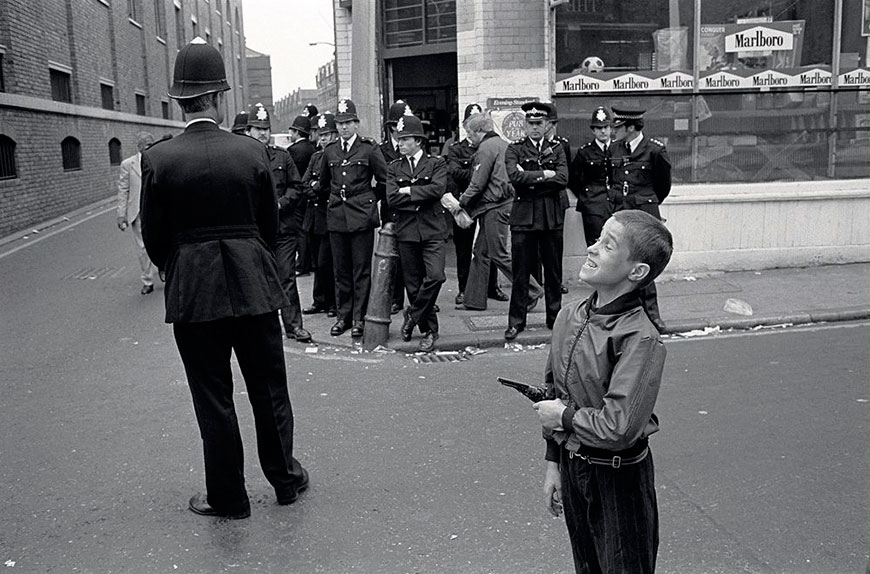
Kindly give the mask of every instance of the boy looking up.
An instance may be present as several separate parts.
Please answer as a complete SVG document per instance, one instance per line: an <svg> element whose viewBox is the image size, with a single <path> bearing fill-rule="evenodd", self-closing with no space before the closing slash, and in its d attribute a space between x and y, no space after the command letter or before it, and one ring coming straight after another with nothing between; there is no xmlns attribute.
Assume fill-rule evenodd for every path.
<svg viewBox="0 0 870 574"><path fill-rule="evenodd" d="M660 385L666 353L661 337L642 307L639 291L663 271L672 253L672 236L660 220L636 209L615 213L604 225L600 239L587 249L587 259L580 272L580 278L596 290L587 300L567 306L557 315L545 373L547 396L554 398L535 403L547 444L545 490L547 508L556 517L564 510L577 573L612 572L654 573L658 542L658 515L654 485L654 468L647 438L658 430L658 420L653 411Z"/></svg>

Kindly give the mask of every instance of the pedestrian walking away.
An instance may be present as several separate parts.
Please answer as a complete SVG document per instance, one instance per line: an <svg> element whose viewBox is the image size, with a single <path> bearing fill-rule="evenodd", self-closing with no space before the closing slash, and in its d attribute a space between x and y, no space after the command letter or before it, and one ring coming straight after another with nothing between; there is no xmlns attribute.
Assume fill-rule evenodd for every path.
<svg viewBox="0 0 870 574"><path fill-rule="evenodd" d="M243 449L233 398L231 355L235 354L246 385L257 431L257 450L263 472L275 490L278 504L291 504L309 485L308 473L294 456L294 418L288 390L278 310L288 304L273 253L278 233L278 205L267 148L258 141L220 130L228 89L222 55L198 37L177 53L169 96L177 100L188 120L182 135L147 148L142 157L142 202L143 238L147 252L159 270L166 272L166 322L171 323L190 389L204 450L206 493L192 496L188 507L196 514L242 519L250 515L250 501L245 487Z"/></svg>
<svg viewBox="0 0 870 574"><path fill-rule="evenodd" d="M298 223L297 208L302 201L301 192L302 182L290 152L269 143L271 134L271 118L269 112L260 102L251 107L249 114L246 134L265 145L270 162L279 211L278 237L275 252L282 285L290 303L281 309L280 314L287 338L302 342L312 341L312 336L303 326L300 300L296 279L297 239L300 231Z"/></svg>
<svg viewBox="0 0 870 574"><path fill-rule="evenodd" d="M525 328L528 309L533 308L538 299L530 297L530 280L540 261L543 266L547 327L551 329L561 306L561 287L564 210L562 197L568 182L568 169L566 152L560 140L546 138L554 105L546 102L524 103L526 137L509 145L504 153L507 173L515 192L510 218L512 266L513 276L506 340L512 340Z"/></svg>
<svg viewBox="0 0 870 574"><path fill-rule="evenodd" d="M123 232L130 227L136 246L141 274L142 286L140 292L143 296L149 294L154 291L154 267L146 251L142 238L140 209L141 187L142 178L141 173L141 154L150 145L154 143L154 137L148 132L139 132L137 136L137 153L121 162L119 171L117 227Z"/></svg>
<svg viewBox="0 0 870 574"><path fill-rule="evenodd" d="M546 442L545 500L548 511L556 517L564 512L576 573L621 572L653 574L660 539L652 453L649 447L649 437L660 429L654 409L662 378L666 353L661 336L641 306L639 288L655 278L666 267L673 249L672 237L660 220L636 209L617 213L605 223L600 240L588 248L588 255L579 277L596 290L588 299L569 305L559 313L553 331L552 342L545 369L545 399L535 404Z"/></svg>
<svg viewBox="0 0 870 574"><path fill-rule="evenodd" d="M418 350L422 352L432 351L439 336L439 330L435 304L445 277L445 248L448 232L445 210L441 203L447 184L447 166L443 158L425 153L422 148L426 137L421 120L412 115L399 117L396 132L402 156L389 163L387 181L387 197L390 208L390 220L394 223L399 255L409 296L409 306L404 312L401 334L403 341L411 341L415 325L423 335Z"/></svg>
<svg viewBox="0 0 870 574"><path fill-rule="evenodd" d="M599 239L604 222L612 215L612 205L608 197L612 175L611 157L612 151L611 136L612 128L611 124L612 118L610 112L600 105L592 114L590 128L593 134L593 139L581 145L571 165L569 182L569 186L577 198L576 210L581 214L585 240L588 247Z"/></svg>
<svg viewBox="0 0 870 574"><path fill-rule="evenodd" d="M672 182L670 161L664 143L657 139L646 136L643 132L644 122L643 118L644 110L626 110L613 108L613 136L614 142L612 158L613 181L609 197L614 212L626 209L640 209L660 219L659 206L669 194ZM666 332L666 326L660 315L655 284L651 281L641 292L644 308L660 332Z"/></svg>
<svg viewBox="0 0 870 574"><path fill-rule="evenodd" d="M380 149L372 139L358 135L359 123L355 105L350 99L343 99L338 102L335 120L340 140L327 145L321 158L320 185L329 189L327 212L327 223L332 251L336 289L337 319L330 331L331 336L339 336L350 329L352 337L362 337L371 281L371 263L374 245L374 230L380 225L377 201L385 197L386 166Z"/></svg>

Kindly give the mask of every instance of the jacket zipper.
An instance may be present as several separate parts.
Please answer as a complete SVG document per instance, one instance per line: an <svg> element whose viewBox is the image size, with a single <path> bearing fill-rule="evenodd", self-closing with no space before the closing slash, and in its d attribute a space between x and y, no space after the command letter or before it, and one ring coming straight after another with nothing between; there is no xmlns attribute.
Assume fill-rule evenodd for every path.
<svg viewBox="0 0 870 574"><path fill-rule="evenodd" d="M566 392L568 391L568 376L573 365L573 359L576 348L583 333L591 318L591 314L588 305L586 311L587 315L578 333L575 337L569 353L567 364L563 376L563 382ZM569 393L569 404L573 402Z"/></svg>

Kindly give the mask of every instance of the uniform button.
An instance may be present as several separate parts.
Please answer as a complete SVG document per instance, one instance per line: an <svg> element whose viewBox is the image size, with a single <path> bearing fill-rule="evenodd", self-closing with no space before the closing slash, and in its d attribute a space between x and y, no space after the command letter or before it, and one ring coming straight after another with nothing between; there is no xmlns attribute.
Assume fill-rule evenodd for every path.
<svg viewBox="0 0 870 574"><path fill-rule="evenodd" d="M628 175L629 173L628 169L627 171L626 169L625 174Z"/></svg>
<svg viewBox="0 0 870 574"><path fill-rule="evenodd" d="M342 172L342 176L346 176L346 172Z"/></svg>

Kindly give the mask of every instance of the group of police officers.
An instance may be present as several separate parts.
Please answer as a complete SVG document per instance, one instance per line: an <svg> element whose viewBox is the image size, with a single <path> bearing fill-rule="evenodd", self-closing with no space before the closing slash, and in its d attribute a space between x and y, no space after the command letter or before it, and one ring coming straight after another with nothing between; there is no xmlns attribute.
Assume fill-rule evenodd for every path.
<svg viewBox="0 0 870 574"><path fill-rule="evenodd" d="M590 123L594 138L581 146L573 160L568 140L555 134L558 117L553 103L533 102L523 105L526 138L507 144L494 131L488 114L476 103L465 108L465 138L446 145L442 156L429 154L425 125L402 100L389 108L383 144L361 135L354 101L339 99L335 112L320 113L312 106L293 120L288 150L270 145L270 112L259 103L235 118L232 135L220 130L225 91L229 90L220 53L198 38L178 52L170 94L189 118L183 135L151 146L142 153L142 236L149 257L166 277L166 321L172 325L191 391L204 445L207 493L193 496L188 507L198 514L243 518L251 513L244 485L242 447L232 399L231 353L235 351L253 406L261 465L281 504L291 504L308 486L308 473L293 456L293 416L286 383L281 324L287 337L303 342L312 340L301 319L304 314L325 313L336 318L329 334L363 336L376 228L392 221L398 247L400 272L393 287L393 312L404 310L400 334L408 342L420 331L419 351L433 351L439 334L437 297L445 279L446 243L453 230L459 281L456 308L483 309L487 296L507 300L494 281L496 265L512 283L506 340L514 339L525 326L526 315L544 294L549 328L561 307L563 232L568 188L576 195L587 244L595 243L606 218L620 209L640 209L660 218L658 207L671 190L670 164L663 143L643 135L643 111L596 108ZM313 304L302 309L295 278L299 242L307 243L314 269ZM658 328L663 329L652 286L644 295L646 310Z"/></svg>

